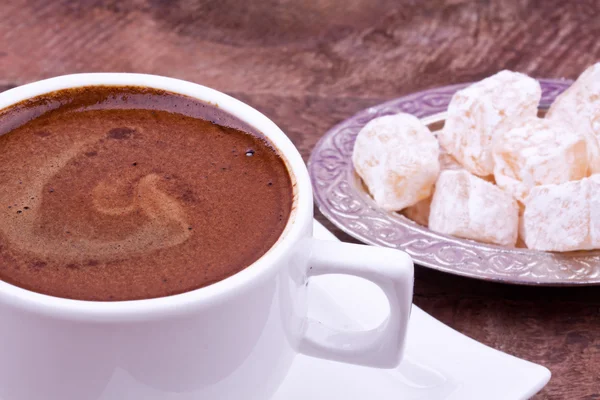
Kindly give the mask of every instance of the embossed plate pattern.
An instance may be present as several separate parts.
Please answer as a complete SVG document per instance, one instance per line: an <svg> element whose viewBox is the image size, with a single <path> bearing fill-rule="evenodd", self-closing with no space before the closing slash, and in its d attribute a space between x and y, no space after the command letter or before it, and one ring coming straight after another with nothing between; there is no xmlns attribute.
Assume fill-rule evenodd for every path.
<svg viewBox="0 0 600 400"><path fill-rule="evenodd" d="M436 233L399 214L380 209L365 191L352 166L351 156L356 136L362 127L373 118L402 112L410 113L422 118L446 111L449 102L454 92L468 85L462 84L427 90L406 96L366 109L330 129L315 146L308 165L314 189L316 202L323 214L343 231L368 244L402 249L411 255L417 264L446 272L478 279L516 284L557 286L590 285L600 285L600 251L585 251L565 253L550 253L526 249L501 247L453 237ZM540 108L548 108L554 98L568 87L572 82L563 80L540 80L543 92Z"/></svg>

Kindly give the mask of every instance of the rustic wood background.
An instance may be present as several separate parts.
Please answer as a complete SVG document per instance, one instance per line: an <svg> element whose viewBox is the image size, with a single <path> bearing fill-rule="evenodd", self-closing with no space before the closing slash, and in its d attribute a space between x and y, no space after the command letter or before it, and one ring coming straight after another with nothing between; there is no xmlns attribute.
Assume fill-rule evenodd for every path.
<svg viewBox="0 0 600 400"><path fill-rule="evenodd" d="M293 140L307 160L314 143L330 126L369 106L399 96L427 88L480 79L506 68L545 78L574 78L588 65L600 59L600 1L517 0L308 0L304 1L170 0L105 1L101 0L11 0L0 6L0 89L60 74L99 71L128 71L166 75L204 84L238 97L271 117ZM466 279L417 268L415 303L444 323L494 348L548 366L554 374L549 384L535 399L600 399L600 288L574 288L560 289L505 286ZM343 239L350 240L320 216L318 218Z"/></svg>

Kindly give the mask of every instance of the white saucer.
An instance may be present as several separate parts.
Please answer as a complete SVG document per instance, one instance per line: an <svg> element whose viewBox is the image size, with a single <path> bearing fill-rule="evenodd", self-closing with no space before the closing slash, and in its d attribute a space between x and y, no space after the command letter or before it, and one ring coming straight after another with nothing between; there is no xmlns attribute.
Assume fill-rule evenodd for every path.
<svg viewBox="0 0 600 400"><path fill-rule="evenodd" d="M431 400L495 400L528 399L544 387L550 378L550 371L544 367L506 354L483 345L455 331L436 320L417 307L413 306L409 327L405 358L400 367L394 370L383 370L337 363L299 355L296 359L288 376L272 400L410 400L414 399ZM359 329L373 327L383 320L388 311L388 303L379 288L361 279L331 274L311 280L310 301L310 313L312 317L340 327ZM315 236L322 239L338 240L315 220Z"/></svg>

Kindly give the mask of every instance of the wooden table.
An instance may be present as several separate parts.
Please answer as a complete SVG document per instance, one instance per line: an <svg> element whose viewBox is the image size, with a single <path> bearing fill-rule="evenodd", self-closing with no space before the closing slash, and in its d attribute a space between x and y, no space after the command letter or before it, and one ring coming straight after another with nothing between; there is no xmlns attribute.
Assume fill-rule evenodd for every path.
<svg viewBox="0 0 600 400"><path fill-rule="evenodd" d="M371 105L425 88L481 79L505 68L542 78L575 77L588 65L600 59L600 3L596 1L468 0L331 0L242 2L235 0L196 1L186 0L146 0L12 1L0 6L0 87L5 88L60 74L96 71L125 71L161 74L201 83L238 97L271 117L289 135L307 159L314 144L330 126ZM554 375L551 382L535 399L600 399L600 288L534 288L485 283L418 268L416 274L415 303L446 324L490 346L549 367ZM320 217L341 239L352 240Z"/></svg>

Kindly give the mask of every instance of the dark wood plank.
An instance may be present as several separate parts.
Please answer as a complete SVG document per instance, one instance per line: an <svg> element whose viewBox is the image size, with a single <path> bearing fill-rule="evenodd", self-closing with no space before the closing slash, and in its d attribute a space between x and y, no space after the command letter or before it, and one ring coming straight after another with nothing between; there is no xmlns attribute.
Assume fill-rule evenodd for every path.
<svg viewBox="0 0 600 400"><path fill-rule="evenodd" d="M268 0L257 2L172 0L109 0L55 1L13 0L0 6L0 88L67 73L98 71L127 71L153 73L191 80L228 92L263 111L286 131L306 159L317 140L332 125L366 107L394 97L430 87L480 79L502 69L513 69L538 77L576 77L584 67L600 59L600 3L594 0L572 1L548 0L427 0L318 0L299 2ZM596 288L576 288L560 289L505 286L454 277L421 268L417 270L415 302L438 319L484 343L507 352L549 366L554 378L535 399L600 399L600 291ZM334 227L320 215L316 216L330 228ZM341 239L352 239L334 229Z"/></svg>

